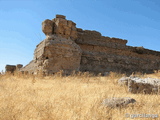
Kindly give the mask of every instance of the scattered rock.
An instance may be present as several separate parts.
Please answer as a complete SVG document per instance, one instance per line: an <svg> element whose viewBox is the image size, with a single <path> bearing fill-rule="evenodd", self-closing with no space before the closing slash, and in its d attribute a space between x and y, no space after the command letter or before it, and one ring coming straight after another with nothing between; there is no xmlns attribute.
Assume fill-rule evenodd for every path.
<svg viewBox="0 0 160 120"><path fill-rule="evenodd" d="M105 99L102 103L102 105L105 105L103 106L113 108L120 107L124 107L131 103L135 103L137 101L134 99L129 97L119 98L114 97L114 98Z"/></svg>
<svg viewBox="0 0 160 120"><path fill-rule="evenodd" d="M160 79L150 78L144 78L144 79L137 77L130 77L129 81L128 82L128 91L132 93L146 93L144 94L158 93L159 91Z"/></svg>
<svg viewBox="0 0 160 120"><path fill-rule="evenodd" d="M132 77L122 77L122 78L118 80L118 82L120 85L124 85L128 86L128 91L132 93L141 93L148 94L155 93L159 93L160 79L150 78L144 78L134 77L130 76Z"/></svg>

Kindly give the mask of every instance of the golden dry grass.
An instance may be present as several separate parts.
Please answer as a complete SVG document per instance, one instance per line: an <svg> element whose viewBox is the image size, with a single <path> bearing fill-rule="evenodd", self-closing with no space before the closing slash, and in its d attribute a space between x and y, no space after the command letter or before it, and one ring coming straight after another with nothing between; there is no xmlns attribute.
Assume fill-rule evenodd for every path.
<svg viewBox="0 0 160 120"><path fill-rule="evenodd" d="M156 114L160 115L160 95L155 95L133 94L127 92L127 89L118 85L117 81L122 75L117 74L113 73L107 77L98 76L94 76L84 73L85 74L74 75L66 77L59 75L45 77L39 76L25 75L17 74L13 76L9 74L4 75L0 75L0 120L127 120L132 118L125 118L126 113L131 114ZM105 98L109 98L111 97L131 97L136 99L137 103L129 106L125 108L119 108L113 109L102 107L101 103ZM160 78L160 73L156 73L149 76ZM137 120L142 119L149 120L152 118L137 118Z"/></svg>

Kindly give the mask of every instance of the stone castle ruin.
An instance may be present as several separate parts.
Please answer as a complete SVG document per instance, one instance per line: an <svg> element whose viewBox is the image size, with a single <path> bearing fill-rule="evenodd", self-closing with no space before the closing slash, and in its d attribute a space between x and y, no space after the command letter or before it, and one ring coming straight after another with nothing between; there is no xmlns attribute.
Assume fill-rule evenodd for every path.
<svg viewBox="0 0 160 120"><path fill-rule="evenodd" d="M15 65L7 65L5 66L5 70L6 72L10 72L13 73L15 71L20 71L20 69L24 66L22 64L19 64Z"/></svg>
<svg viewBox="0 0 160 120"><path fill-rule="evenodd" d="M37 45L34 54L34 59L27 65L20 70L23 71L27 71L32 73L36 73L38 71L42 71L47 74L52 74L62 70L68 74L74 71L80 71L84 72L88 71L96 74L99 73L103 73L112 71L115 72L128 73L137 72L150 73L154 71L160 69L160 52L155 51L146 49L142 47L132 47L126 45L127 40L116 38L112 38L103 36L98 32L96 31L84 30L80 28L76 28L76 23L72 22L74 21L67 20L65 16L61 15L56 15L56 18L50 20L48 19L42 22L42 30L47 37Z"/></svg>

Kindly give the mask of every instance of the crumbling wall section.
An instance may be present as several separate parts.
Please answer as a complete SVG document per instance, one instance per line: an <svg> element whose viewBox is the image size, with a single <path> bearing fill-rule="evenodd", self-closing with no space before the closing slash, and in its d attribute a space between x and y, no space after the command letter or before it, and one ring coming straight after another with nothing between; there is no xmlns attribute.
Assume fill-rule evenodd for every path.
<svg viewBox="0 0 160 120"><path fill-rule="evenodd" d="M83 71L90 71L96 73L103 73L111 71L118 72L126 73L139 72L149 73L159 69L160 67L160 60L159 62L160 56L160 52L158 52L146 49L142 47L134 47L128 46L126 45L127 41L127 40L117 38L113 38L101 36L101 34L100 33L96 31L92 31L84 30L77 28L78 33L78 37L76 41L75 41L81 48L83 52L82 54L80 70Z"/></svg>
<svg viewBox="0 0 160 120"><path fill-rule="evenodd" d="M5 72L15 73L13 72L17 71L22 70L20 69L24 66L22 64L18 64L16 65L6 65L5 68Z"/></svg>
<svg viewBox="0 0 160 120"><path fill-rule="evenodd" d="M127 40L116 38L112 38L103 36L98 32L96 31L84 30L80 28L76 28L76 23L72 22L74 21L66 20L66 16L60 15L55 15L57 17L51 20L47 19L42 22L42 30L46 36L46 39L36 46L34 53L34 59L27 65L22 70L35 72L36 71L42 70L46 73L50 73L51 74L59 71L60 70L68 71L70 72L74 70L78 71L79 70L83 72L86 71L97 73L103 73L112 71L117 72L127 73L138 72L150 73L154 71L160 69L160 52L149 50L142 47L137 47L127 46Z"/></svg>

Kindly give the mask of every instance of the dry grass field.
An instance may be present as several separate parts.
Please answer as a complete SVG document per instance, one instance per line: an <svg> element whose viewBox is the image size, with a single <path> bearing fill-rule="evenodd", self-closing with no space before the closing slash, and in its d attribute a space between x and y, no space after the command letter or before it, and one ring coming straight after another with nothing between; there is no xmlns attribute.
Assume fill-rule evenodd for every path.
<svg viewBox="0 0 160 120"><path fill-rule="evenodd" d="M127 120L132 119L131 117L127 118L124 116L129 113L132 117L132 114L153 114L160 115L160 101L160 96L158 95L132 94L127 92L127 88L122 87L117 84L117 80L124 75L113 73L106 77L98 76L94 76L90 74L86 73L73 74L72 76L62 77L60 73L53 76L44 77L40 75L35 76L31 75L24 75L16 73L14 76L10 74L0 75L0 120ZM137 102L133 105L129 105L124 108L117 108L113 109L104 107L100 103L106 98L110 98L113 97L130 97L135 98ZM160 78L160 73L155 73L150 75L144 75L158 78ZM136 118L137 120L141 119L150 120L154 118ZM160 116L156 120L160 119Z"/></svg>

